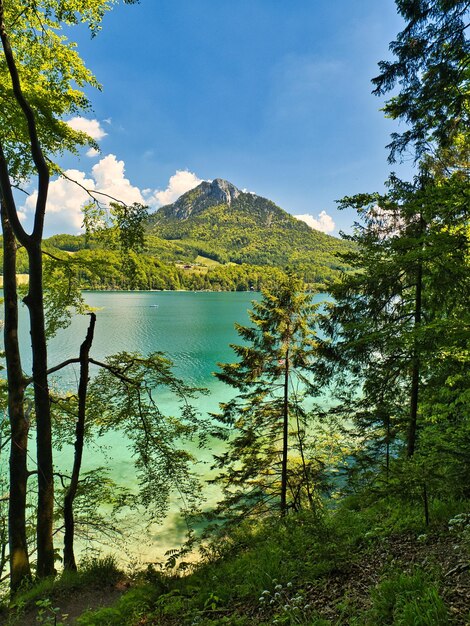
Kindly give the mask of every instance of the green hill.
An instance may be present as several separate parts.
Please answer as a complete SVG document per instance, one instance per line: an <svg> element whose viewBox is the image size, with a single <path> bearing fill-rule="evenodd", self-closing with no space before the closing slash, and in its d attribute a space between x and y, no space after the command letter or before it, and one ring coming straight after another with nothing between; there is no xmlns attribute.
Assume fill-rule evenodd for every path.
<svg viewBox="0 0 470 626"><path fill-rule="evenodd" d="M321 282L332 277L336 271L345 267L339 256L350 248L347 243L313 229L303 222L298 220L269 200L251 193L242 192L227 181L216 179L211 182L204 182L182 196L173 204L163 207L149 217L149 232L157 237L171 243L176 247L195 251L199 254L223 263L247 264L260 266L291 267L303 275L307 282Z"/></svg>
<svg viewBox="0 0 470 626"><path fill-rule="evenodd" d="M341 260L341 255L350 249L349 243L312 229L267 199L239 190L227 181L216 179L210 183L204 182L194 189L184 194L173 204L163 207L149 216L146 224L145 253L131 253L125 263L120 253L106 238L65 235L54 235L44 242L44 249L53 255L62 258L75 267L80 286L84 288L108 289L258 290L278 278L280 272L288 267L297 272L311 286L320 288L348 266ZM26 253L20 249L18 256L18 273L28 272Z"/></svg>

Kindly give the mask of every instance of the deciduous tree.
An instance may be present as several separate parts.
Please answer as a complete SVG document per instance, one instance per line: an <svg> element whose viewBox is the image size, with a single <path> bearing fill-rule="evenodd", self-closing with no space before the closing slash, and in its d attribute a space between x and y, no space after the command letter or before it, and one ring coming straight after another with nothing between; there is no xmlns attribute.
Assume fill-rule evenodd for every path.
<svg viewBox="0 0 470 626"><path fill-rule="evenodd" d="M72 44L60 32L62 26L88 23L93 33L97 31L103 15L114 3L110 0L64 0L42 0L38 2L0 0L0 36L3 54L0 60L0 83L3 95L0 116L0 185L2 208L16 239L27 250L29 267L29 289L25 301L29 309L32 351L37 440L38 486L37 557L37 573L42 576L54 573L54 556L52 539L53 483L50 412L47 373L47 352L44 311L41 247L50 176L53 166L49 157L90 141L86 134L74 132L63 120L63 116L88 108L88 102L80 88L87 84L98 86L93 76L85 67ZM38 192L32 233L27 233L20 222L13 189L15 184L32 176L37 176ZM19 433L20 440L12 440L12 448L18 443L22 448L24 457L26 441L20 408L11 406L12 401L22 402L21 389L25 381L12 377L10 381L10 416L13 432ZM11 559L12 585L15 589L30 571L24 553L24 537L12 532ZM5 334L14 334L16 294L10 289L9 305L11 312ZM10 372L18 360L17 347L10 341L6 355L7 368ZM17 510L10 512L10 525L17 518L24 518L21 501L15 497L10 504ZM5 264L11 275L6 279L11 285L14 280L14 263L12 259ZM18 479L24 483L25 469L24 460ZM18 484L13 490L24 491L25 484ZM11 480L15 484L16 478L12 471ZM14 459L17 468L21 459ZM4 250L13 251L11 245Z"/></svg>

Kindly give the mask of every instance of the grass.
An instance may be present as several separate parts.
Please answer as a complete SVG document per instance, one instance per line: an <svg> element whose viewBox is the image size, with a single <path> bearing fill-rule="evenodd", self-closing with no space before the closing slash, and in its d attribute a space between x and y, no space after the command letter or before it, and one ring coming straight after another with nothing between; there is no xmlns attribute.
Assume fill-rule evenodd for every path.
<svg viewBox="0 0 470 626"><path fill-rule="evenodd" d="M17 283L20 285L25 285L29 284L29 274L18 274L16 275L17 279ZM0 288L3 288L3 275L0 275Z"/></svg>
<svg viewBox="0 0 470 626"><path fill-rule="evenodd" d="M210 267L212 267L220 265L220 262L201 255L198 255L195 260L194 262L198 264L204 265Z"/></svg>
<svg viewBox="0 0 470 626"><path fill-rule="evenodd" d="M377 624L401 626L446 626L450 623L448 611L443 601L439 595L437 584L425 572L418 570L408 575L398 571L385 579L372 592L373 606L363 619L362 623L366 626L373 626Z"/></svg>
<svg viewBox="0 0 470 626"><path fill-rule="evenodd" d="M21 626L22 617L26 611L30 610L44 602L62 598L82 589L88 589L105 585L113 585L123 578L124 574L117 566L116 561L113 557L107 556L102 558L92 558L83 560L80 564L79 571L63 571L59 576L46 578L34 583L29 587L17 593L15 597L10 603L4 602L3 607L5 613L8 605L9 619L8 624Z"/></svg>
<svg viewBox="0 0 470 626"><path fill-rule="evenodd" d="M447 522L454 514L470 511L470 502L432 503L433 527L426 528L419 509L395 500L381 500L361 508L361 498L349 498L336 510L326 512L321 520L305 512L290 516L283 520L271 519L256 523L244 523L205 546L204 561L183 576L176 572L163 572L150 568L139 574L128 591L112 606L83 614L76 623L81 626L207 626L226 625L237 626L285 624L312 626L369 626L394 624L398 626L446 626L452 624L465 624L465 615L460 621L451 621L443 587L450 582L442 573L449 563L439 563L439 555L451 552L449 546L462 538L461 549L466 550L462 529L449 536ZM79 584L93 584L119 575L114 563L101 561L87 564L75 578L63 575L51 584L44 581L21 597L27 602L46 597L54 597ZM435 541L443 543L438 551L432 552Z"/></svg>

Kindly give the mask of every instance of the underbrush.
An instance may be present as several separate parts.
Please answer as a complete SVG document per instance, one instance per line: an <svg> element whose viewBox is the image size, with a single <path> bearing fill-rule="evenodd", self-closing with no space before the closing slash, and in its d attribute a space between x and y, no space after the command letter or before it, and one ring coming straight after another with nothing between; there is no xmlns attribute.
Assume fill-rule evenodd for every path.
<svg viewBox="0 0 470 626"><path fill-rule="evenodd" d="M371 593L372 601L372 608L363 615L351 623L355 626L376 626L376 624L402 626L447 626L451 623L448 611L439 593L438 584L427 574L419 570L411 574L406 574L398 572L392 574L381 582Z"/></svg>
<svg viewBox="0 0 470 626"><path fill-rule="evenodd" d="M0 609L0 615L8 615L4 624L21 626L24 614L29 611L36 611L38 615L37 624L60 624L60 609L54 605L61 599L80 590L113 585L123 578L124 574L118 567L115 559L109 555L101 558L89 558L81 561L77 572L69 571L62 571L59 576L46 578L32 583L17 593L11 603L5 598Z"/></svg>
<svg viewBox="0 0 470 626"><path fill-rule="evenodd" d="M431 525L427 527L420 509L390 498L366 504L356 497L343 500L336 510L327 511L320 519L306 512L279 519L243 523L216 536L204 546L203 559L190 573L164 572L150 567L135 578L130 589L111 607L83 614L76 622L79 626L207 626L226 625L237 626L285 624L312 626L374 626L378 624L404 626L444 626L465 623L465 615L459 622L443 600L443 574L439 556L444 549L433 552L433 546L443 542L444 548L457 547L463 563L469 562L468 521L469 502L431 503ZM76 577L62 576L48 587L46 581L20 597L30 602L57 594L79 584L93 584L104 572L94 565L82 570ZM103 580L113 575L113 567Z"/></svg>

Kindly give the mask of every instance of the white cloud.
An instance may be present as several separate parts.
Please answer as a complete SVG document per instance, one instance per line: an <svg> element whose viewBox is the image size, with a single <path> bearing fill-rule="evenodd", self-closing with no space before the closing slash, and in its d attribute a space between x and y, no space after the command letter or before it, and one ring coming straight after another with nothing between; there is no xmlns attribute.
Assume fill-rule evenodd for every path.
<svg viewBox="0 0 470 626"><path fill-rule="evenodd" d="M150 205L159 206L163 206L172 203L176 200L183 194L199 185L203 180L198 178L195 174L187 170L177 170L175 174L170 177L168 185L165 190L157 190L146 200Z"/></svg>
<svg viewBox="0 0 470 626"><path fill-rule="evenodd" d="M127 204L131 204L135 202L145 204L145 201L138 187L133 186L125 176L125 166L124 161L118 160L115 155L109 154L92 167L92 173L95 183L95 189L114 198L119 201Z"/></svg>
<svg viewBox="0 0 470 626"><path fill-rule="evenodd" d="M46 235L54 233L63 233L78 234L82 229L83 217L82 208L85 203L89 201L90 197L86 190L95 191L95 197L103 204L108 204L110 200L107 196L129 204L136 202L145 204L145 201L139 189L131 184L125 176L124 162L117 160L116 155L110 154L103 158L93 166L91 177L79 170L71 169L64 172L67 178L59 178L50 182L46 214ZM22 209L28 219L33 214L37 198L37 192L35 189L28 197Z"/></svg>
<svg viewBox="0 0 470 626"><path fill-rule="evenodd" d="M92 191L101 204L107 205L113 199L129 204L136 202L156 207L172 202L185 192L195 187L203 181L194 174L186 170L178 170L170 179L166 190L161 191L148 188L141 190L132 184L126 176L124 161L119 160L112 153L100 159L92 168L91 175L76 169L65 170L64 174L67 178L61 177L50 182L46 213L45 232L46 236L55 233L77 234L82 231L83 216L82 209L83 205L91 199L87 191ZM26 222L31 222L37 198L36 189L28 197L22 209L23 216Z"/></svg>
<svg viewBox="0 0 470 626"><path fill-rule="evenodd" d="M335 227L335 223L332 217L324 211L321 212L316 219L311 215L307 214L299 215L293 215L297 219L303 221L312 228L325 233L330 233L334 231Z"/></svg>
<svg viewBox="0 0 470 626"><path fill-rule="evenodd" d="M93 158L99 155L100 153L99 151L94 148L90 148L86 153L86 156Z"/></svg>
<svg viewBox="0 0 470 626"><path fill-rule="evenodd" d="M95 181L87 178L85 174L78 170L71 169L65 171L65 175L72 180L65 178L59 178L51 182L49 188L46 216L46 223L50 231L61 233L71 233L75 234L79 232L81 228L83 220L82 205L89 200L89 195L82 187L91 190L95 189ZM34 212L37 196L37 191L35 191L27 198L24 208L26 213L30 213ZM76 184L70 181L75 181L79 184Z"/></svg>
<svg viewBox="0 0 470 626"><path fill-rule="evenodd" d="M86 133L93 139L98 141L105 137L107 134L101 126L99 121L95 119L90 119L84 118L80 116L76 116L67 121L67 124L73 129L77 131Z"/></svg>

